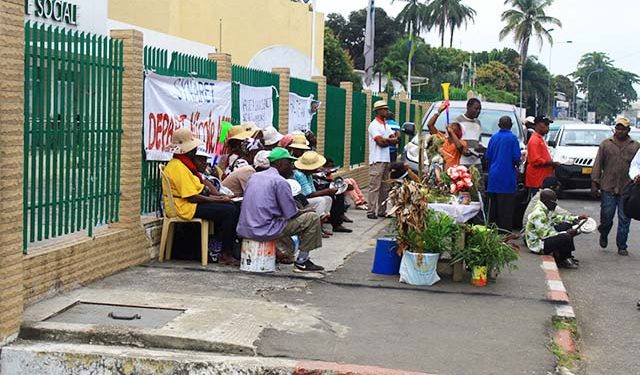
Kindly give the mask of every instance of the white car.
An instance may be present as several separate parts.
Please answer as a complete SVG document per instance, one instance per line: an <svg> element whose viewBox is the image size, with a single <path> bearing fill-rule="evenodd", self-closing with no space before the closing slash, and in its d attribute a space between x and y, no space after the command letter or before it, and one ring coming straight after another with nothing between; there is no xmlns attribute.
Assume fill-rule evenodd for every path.
<svg viewBox="0 0 640 375"><path fill-rule="evenodd" d="M561 164L555 170L555 174L561 185L562 190L577 189L586 189L591 187L591 175L594 161L600 143L614 134L609 126L597 124L566 124L561 126L555 140L550 140L549 144L552 148L552 154L553 160Z"/></svg>

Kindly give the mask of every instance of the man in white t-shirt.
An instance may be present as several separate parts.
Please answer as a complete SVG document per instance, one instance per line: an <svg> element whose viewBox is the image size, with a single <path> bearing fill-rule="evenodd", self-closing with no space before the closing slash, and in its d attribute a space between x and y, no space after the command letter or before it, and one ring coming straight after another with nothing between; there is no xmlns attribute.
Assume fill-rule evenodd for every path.
<svg viewBox="0 0 640 375"><path fill-rule="evenodd" d="M461 156L460 164L468 167L475 165L480 169L481 159L471 152L479 146L482 132L479 116L481 111L481 102L476 98L472 98L467 101L467 108L465 113L457 117L454 121L459 123L461 125L463 132L463 140L467 141L468 149L467 153Z"/></svg>
<svg viewBox="0 0 640 375"><path fill-rule="evenodd" d="M388 186L386 182L389 178L390 151L388 146L399 143L395 132L386 122L386 118L389 112L387 102L383 100L374 102L374 110L376 113L376 118L372 121L368 127L369 153L369 174L370 178L368 215L366 216L370 219L375 219L386 216L386 210L383 202L387 199L388 191Z"/></svg>

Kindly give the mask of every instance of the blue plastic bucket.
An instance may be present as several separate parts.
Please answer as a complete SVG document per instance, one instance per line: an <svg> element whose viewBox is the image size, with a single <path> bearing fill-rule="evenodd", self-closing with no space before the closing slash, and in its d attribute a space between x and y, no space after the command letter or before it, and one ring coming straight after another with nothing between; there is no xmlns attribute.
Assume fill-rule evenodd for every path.
<svg viewBox="0 0 640 375"><path fill-rule="evenodd" d="M397 253L397 245L394 238L379 238L376 243L375 256L371 273L387 275L398 275L399 273L401 258Z"/></svg>

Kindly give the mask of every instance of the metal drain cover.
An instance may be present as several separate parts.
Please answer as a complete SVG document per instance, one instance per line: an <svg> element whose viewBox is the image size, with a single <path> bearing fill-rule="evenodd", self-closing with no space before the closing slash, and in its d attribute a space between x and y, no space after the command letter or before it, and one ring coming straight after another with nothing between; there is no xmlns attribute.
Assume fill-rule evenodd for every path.
<svg viewBox="0 0 640 375"><path fill-rule="evenodd" d="M49 317L45 321L54 322L80 324L108 326L120 326L144 328L160 328L177 317L185 311L181 309L174 309L147 307L128 306L124 305L77 302L72 305Z"/></svg>

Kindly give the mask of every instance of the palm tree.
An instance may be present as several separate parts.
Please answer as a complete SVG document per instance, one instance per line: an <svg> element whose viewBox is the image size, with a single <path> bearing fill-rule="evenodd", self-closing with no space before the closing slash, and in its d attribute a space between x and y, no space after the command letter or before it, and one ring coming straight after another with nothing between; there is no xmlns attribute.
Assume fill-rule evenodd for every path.
<svg viewBox="0 0 640 375"><path fill-rule="evenodd" d="M427 7L426 3L430 0L423 1L417 0L400 0L398 1L403 1L407 3L396 18L407 32L410 33L414 36L418 36L424 28L430 29L430 25L426 22L428 21ZM392 3L397 0L392 0Z"/></svg>
<svg viewBox="0 0 640 375"><path fill-rule="evenodd" d="M454 32L456 28L461 28L462 25L467 26L468 21L474 22L474 18L477 13L474 9L464 4L463 4L461 0L454 0L449 2L450 6L447 12L448 24L450 28L450 49L453 45L453 40Z"/></svg>
<svg viewBox="0 0 640 375"><path fill-rule="evenodd" d="M427 7L427 11L428 17L427 22L429 28L434 26L438 28L439 34L441 38L441 47L444 47L444 40L447 27L451 27L451 37L452 37L455 29L460 27L468 22L468 20L472 20L476 14L476 11L472 8L463 4L461 0L433 0ZM450 41L450 46L452 46L452 41Z"/></svg>
<svg viewBox="0 0 640 375"><path fill-rule="evenodd" d="M550 44L554 43L551 35L544 26L545 23L562 27L561 20L546 15L545 9L553 3L553 0L505 0L505 4L511 4L512 8L502 13L501 20L507 23L498 35L502 41L507 35L512 34L515 42L519 44L521 63L526 62L530 40L532 36L537 37L541 49L545 38Z"/></svg>

